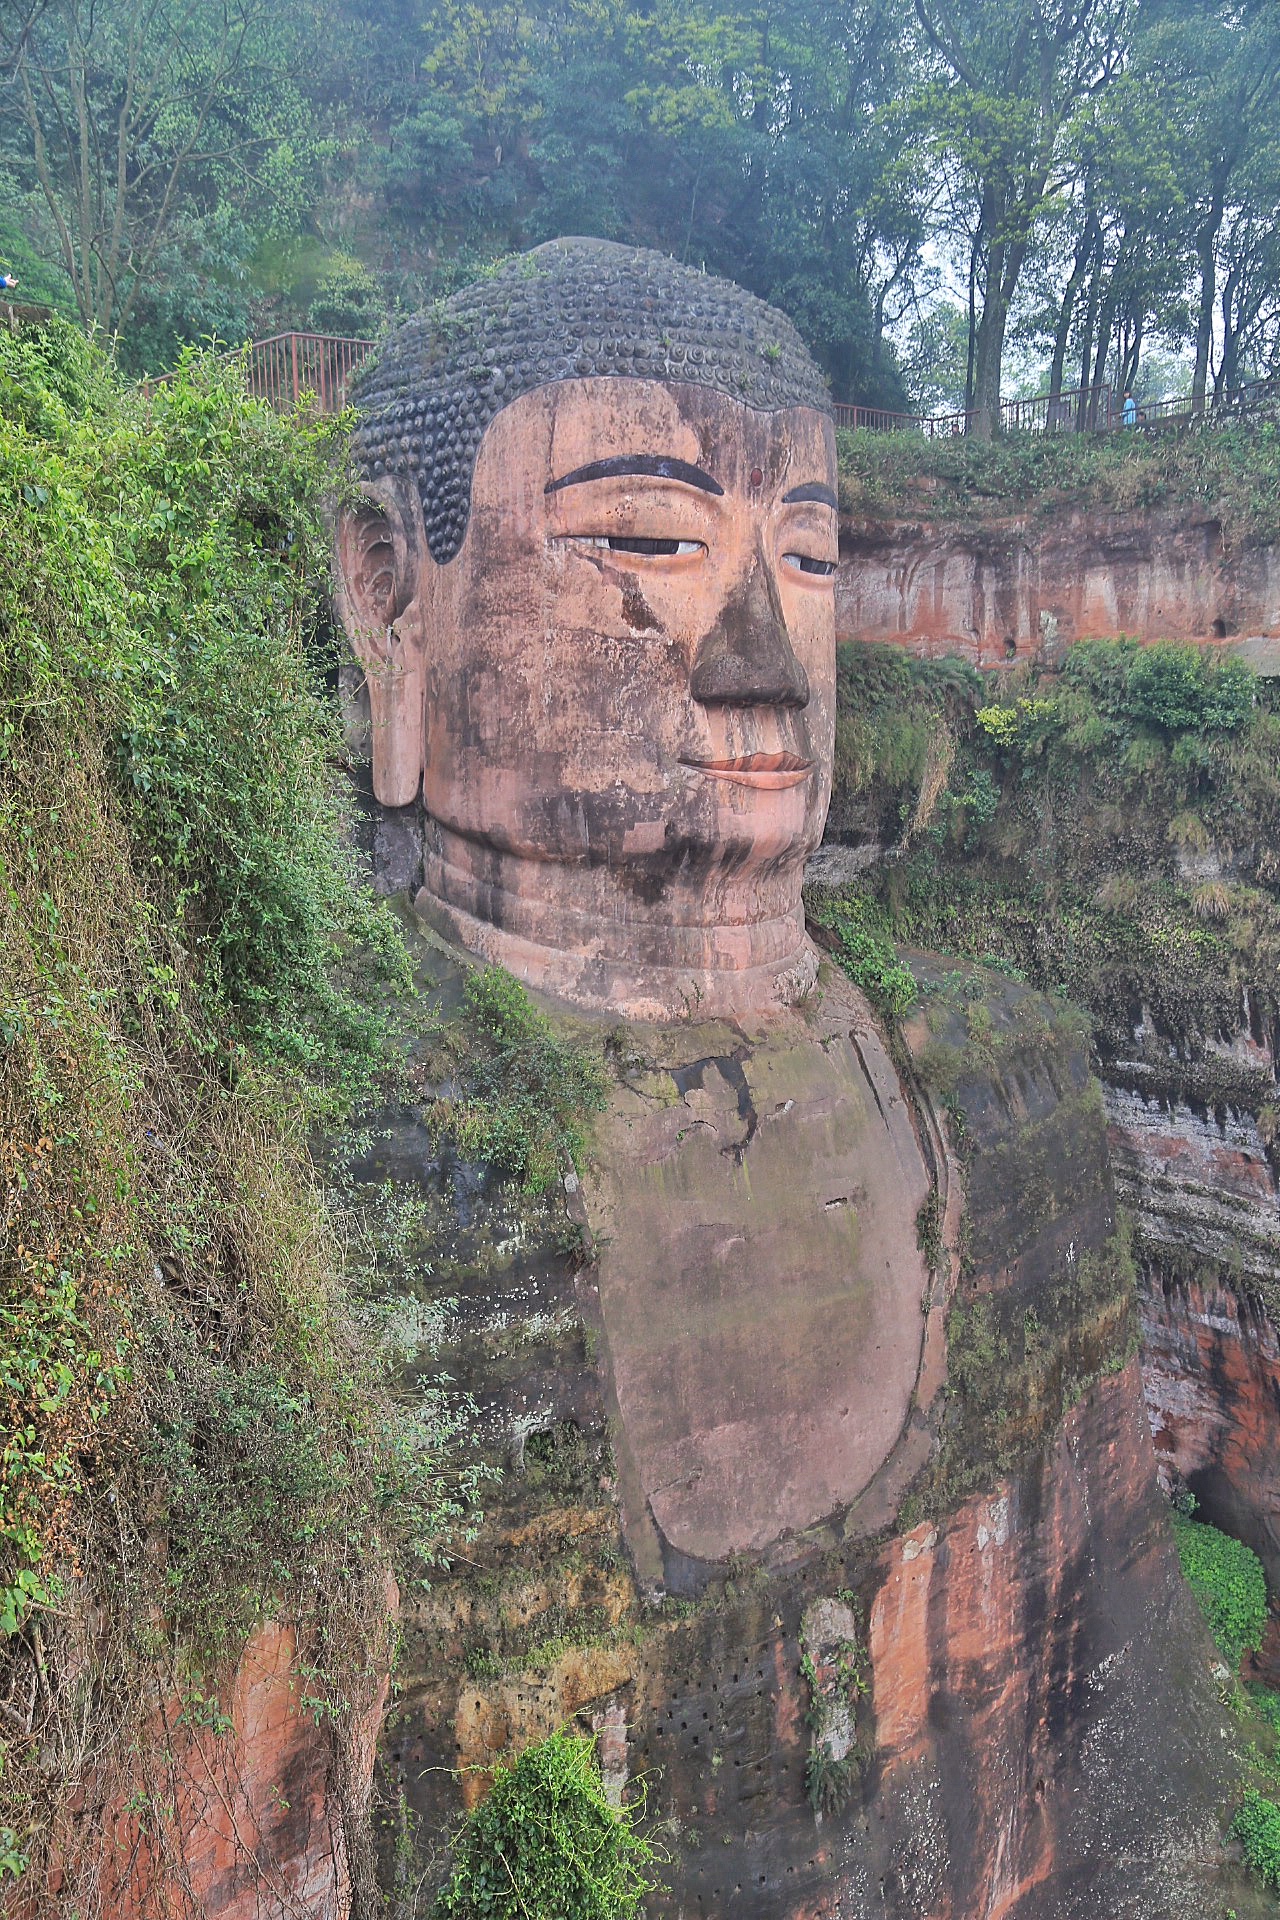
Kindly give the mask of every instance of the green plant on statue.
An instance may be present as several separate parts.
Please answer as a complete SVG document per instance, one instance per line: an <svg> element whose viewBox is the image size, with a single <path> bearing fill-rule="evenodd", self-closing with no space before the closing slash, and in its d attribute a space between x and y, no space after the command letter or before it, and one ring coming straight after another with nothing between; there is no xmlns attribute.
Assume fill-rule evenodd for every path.
<svg viewBox="0 0 1280 1920"><path fill-rule="evenodd" d="M619 1809L609 1804L596 1763L594 1742L562 1730L526 1750L511 1767L498 1766L488 1796L468 1818L455 1843L452 1873L434 1903L433 1920L608 1920L632 1920L658 1885L652 1876L660 1860L652 1844L636 1830L644 1799Z"/></svg>

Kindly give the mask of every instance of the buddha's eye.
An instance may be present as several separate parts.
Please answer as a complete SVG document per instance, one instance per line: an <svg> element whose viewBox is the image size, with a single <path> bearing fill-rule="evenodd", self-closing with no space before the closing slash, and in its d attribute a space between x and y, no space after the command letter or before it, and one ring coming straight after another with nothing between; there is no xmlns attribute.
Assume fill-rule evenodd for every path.
<svg viewBox="0 0 1280 1920"><path fill-rule="evenodd" d="M651 557L671 557L697 554L705 550L701 542L668 538L617 536L586 536L584 544L618 553Z"/></svg>
<svg viewBox="0 0 1280 1920"><path fill-rule="evenodd" d="M831 577L836 571L836 563L797 552L791 552L784 555L784 560L806 574L822 577Z"/></svg>

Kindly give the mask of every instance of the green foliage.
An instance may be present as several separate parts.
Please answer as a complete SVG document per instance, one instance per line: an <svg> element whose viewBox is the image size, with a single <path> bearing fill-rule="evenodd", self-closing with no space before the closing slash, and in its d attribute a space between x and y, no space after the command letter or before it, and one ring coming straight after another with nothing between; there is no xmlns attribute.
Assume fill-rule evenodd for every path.
<svg viewBox="0 0 1280 1920"><path fill-rule="evenodd" d="M1043 520L1074 507L1116 512L1195 505L1219 517L1231 541L1275 539L1280 532L1280 423L1265 415L1250 419L1215 422L1211 431L1149 435L1006 434L989 443L967 434L931 439L912 431L892 434L845 430L838 433L841 505L857 515L895 517L926 516L929 520L977 529L994 514L1009 513Z"/></svg>
<svg viewBox="0 0 1280 1920"><path fill-rule="evenodd" d="M828 831L833 838L873 836L888 844L916 837L930 825L953 768L956 732L981 696L981 678L974 669L958 659L917 660L898 647L846 642L837 650L837 717L832 800Z"/></svg>
<svg viewBox="0 0 1280 1920"><path fill-rule="evenodd" d="M1273 1892L1280 1893L1280 1806L1253 1788L1246 1790L1243 1802L1232 1823L1232 1832L1241 1842L1247 1864Z"/></svg>
<svg viewBox="0 0 1280 1920"><path fill-rule="evenodd" d="M898 1020L910 1009L916 998L916 983L909 969L898 960L892 945L882 930L877 914L868 902L855 896L821 898L812 905L813 919L836 934L839 944L836 950L837 961L885 1017Z"/></svg>
<svg viewBox="0 0 1280 1920"><path fill-rule="evenodd" d="M53 696L97 729L124 828L135 838L152 905L196 963L208 1023L265 1057L326 1074L374 1055L378 1028L334 964L359 947L399 964L389 918L366 905L343 847L331 768L342 747L310 641L324 608L327 538L319 510L342 441L330 423L286 422L245 397L234 370L194 358L144 406L114 395L71 328L57 328L0 344L0 401L19 396L0 470L0 497L17 517L3 576L7 607L33 610L6 628L4 661L12 694L0 722L0 749L36 706Z"/></svg>
<svg viewBox="0 0 1280 1920"><path fill-rule="evenodd" d="M1143 646L1132 640L1096 641L1070 650L1062 674L1067 687L1085 693L1100 716L1123 727L1150 725L1167 734L1234 732L1247 723L1255 705L1256 677L1240 659L1215 657L1187 645L1168 643ZM1034 702L1035 707L1052 709L1052 702Z"/></svg>
<svg viewBox="0 0 1280 1920"><path fill-rule="evenodd" d="M371 338L376 334L385 314L384 301L376 278L362 262L348 254L336 253L326 259L317 274L308 314L311 330L344 337Z"/></svg>
<svg viewBox="0 0 1280 1920"><path fill-rule="evenodd" d="M439 1466L447 1423L430 1395L421 1419L407 1422L382 1388L380 1351L356 1320L304 1140L309 1125L341 1108L382 1069L387 1037L368 1005L370 982L404 970L392 922L360 892L330 771L339 740L311 643L327 583L321 499L332 490L334 439L312 422L283 420L246 399L236 368L192 360L153 397L125 393L79 335L63 325L0 337L0 1482L0 1655L7 1690L41 1687L42 1713L29 1740L7 1726L0 1815L37 1873L54 1793L72 1799L101 1755L150 1727L158 1657L229 1656L266 1611L294 1625L314 1707L342 1727L389 1657L386 1570L433 1554L457 1507ZM93 1846L66 1862L66 1898L92 1907ZM98 1675L88 1717L76 1675ZM57 1777L43 1765L46 1739L59 1745Z"/></svg>
<svg viewBox="0 0 1280 1920"><path fill-rule="evenodd" d="M1253 1550L1210 1525L1173 1512L1172 1523L1182 1569L1204 1613L1223 1658L1234 1672L1246 1652L1259 1648L1267 1616L1267 1587L1261 1564Z"/></svg>
<svg viewBox="0 0 1280 1920"><path fill-rule="evenodd" d="M1277 1736L1280 1736L1280 1694L1260 1683L1247 1683L1247 1693L1256 1711Z"/></svg>
<svg viewBox="0 0 1280 1920"><path fill-rule="evenodd" d="M812 1744L806 1756L805 1769L805 1786L806 1796L813 1811L828 1816L838 1814L849 1804L861 1785L866 1769L866 1755L856 1748L838 1758L820 1744Z"/></svg>
<svg viewBox="0 0 1280 1920"><path fill-rule="evenodd" d="M497 967L470 975L465 989L462 1018L448 1036L458 1091L436 1103L430 1113L433 1126L450 1136L464 1157L488 1164L521 1183L532 1193L543 1193L557 1176L573 1169L585 1144L585 1125L589 1115L604 1109L607 1085L600 1057L561 1036L549 1019L537 1011L520 983Z"/></svg>
<svg viewBox="0 0 1280 1920"><path fill-rule="evenodd" d="M31 241L22 223L20 206L12 203L0 182L0 271L15 277L19 283L15 297L21 302L50 307L66 318L76 318L75 293L64 271L51 263Z"/></svg>
<svg viewBox="0 0 1280 1920"><path fill-rule="evenodd" d="M593 1742L560 1731L526 1750L512 1767L497 1767L489 1795L470 1817L457 1842L451 1875L432 1909L437 1920L630 1920L657 1886L651 1877L657 1859L651 1844L635 1831L635 1810L609 1806L595 1763Z"/></svg>
<svg viewBox="0 0 1280 1920"><path fill-rule="evenodd" d="M1060 674L1033 667L991 677L992 695L948 704L952 758L929 809L924 756L879 831L897 857L867 871L843 896L851 910L895 941L1010 968L1036 986L1065 993L1089 1010L1100 1046L1129 1058L1143 1007L1161 1039L1148 1048L1152 1089L1258 1105L1266 1098L1258 1076L1212 1052L1211 1037L1234 1030L1244 991L1259 1008L1273 1006L1280 955L1280 871L1271 852L1280 833L1280 718L1271 689L1238 662L1188 647L1078 642ZM841 683L841 698L859 703L878 679L886 690L873 711L883 738L890 741L916 725L919 693L907 674L872 661L864 680ZM866 758L865 786L844 788L846 819L873 808L892 761L886 753ZM1222 874L1195 871L1206 854L1222 860Z"/></svg>
<svg viewBox="0 0 1280 1920"><path fill-rule="evenodd" d="M801 1624L799 1672L809 1691L805 1717L811 1735L805 1770L806 1794L815 1813L833 1814L842 1810L862 1782L868 1758L866 1745L855 1740L857 1706L870 1690L869 1657L853 1594L842 1591L836 1598L853 1611L851 1637L834 1639L815 1649L809 1645L806 1626Z"/></svg>

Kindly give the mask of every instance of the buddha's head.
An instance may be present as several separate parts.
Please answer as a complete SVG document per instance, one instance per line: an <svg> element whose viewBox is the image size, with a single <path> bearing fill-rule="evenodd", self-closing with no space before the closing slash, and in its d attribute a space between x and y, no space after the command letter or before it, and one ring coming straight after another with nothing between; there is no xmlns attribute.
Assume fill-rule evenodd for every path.
<svg viewBox="0 0 1280 1920"><path fill-rule="evenodd" d="M834 714L835 443L823 381L788 320L738 288L649 252L571 239L540 247L398 330L360 385L355 443L363 500L339 525L338 564L342 617L370 685L375 795L387 806L425 805L426 883L418 904L469 950L576 1004L642 1019L767 1011L805 993L815 974L799 897L805 859L820 840L829 797Z"/></svg>

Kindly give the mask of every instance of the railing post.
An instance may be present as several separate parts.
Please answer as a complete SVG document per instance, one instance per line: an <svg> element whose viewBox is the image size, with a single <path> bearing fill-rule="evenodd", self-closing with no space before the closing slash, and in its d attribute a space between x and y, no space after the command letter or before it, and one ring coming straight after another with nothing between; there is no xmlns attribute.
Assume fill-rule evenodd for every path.
<svg viewBox="0 0 1280 1920"><path fill-rule="evenodd" d="M298 379L297 350L297 332L290 332L290 346L292 393L292 403L295 410L298 404L300 395Z"/></svg>

